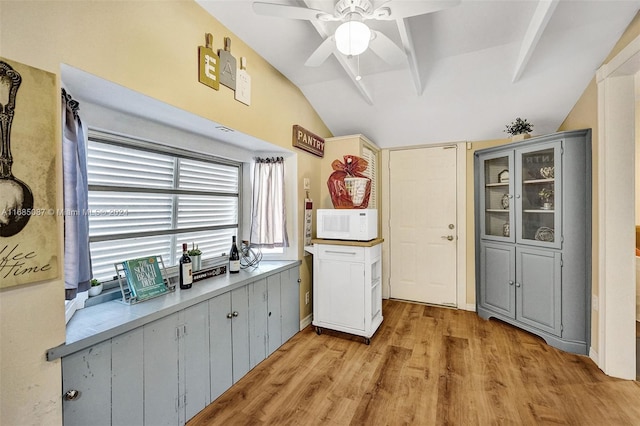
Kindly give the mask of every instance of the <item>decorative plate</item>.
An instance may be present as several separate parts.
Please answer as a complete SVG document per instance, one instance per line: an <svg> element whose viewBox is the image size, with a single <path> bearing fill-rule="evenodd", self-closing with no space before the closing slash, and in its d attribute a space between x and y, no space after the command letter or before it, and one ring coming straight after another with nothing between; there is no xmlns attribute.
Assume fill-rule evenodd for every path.
<svg viewBox="0 0 640 426"><path fill-rule="evenodd" d="M540 227L536 232L535 236L535 240L546 242L553 242L554 240L554 231L552 228L546 227Z"/></svg>
<svg viewBox="0 0 640 426"><path fill-rule="evenodd" d="M554 177L554 167L552 166L548 167L543 167L540 169L540 173L541 177L545 179L549 179Z"/></svg>
<svg viewBox="0 0 640 426"><path fill-rule="evenodd" d="M503 209L508 209L509 207L509 194L504 194L501 199L501 205Z"/></svg>

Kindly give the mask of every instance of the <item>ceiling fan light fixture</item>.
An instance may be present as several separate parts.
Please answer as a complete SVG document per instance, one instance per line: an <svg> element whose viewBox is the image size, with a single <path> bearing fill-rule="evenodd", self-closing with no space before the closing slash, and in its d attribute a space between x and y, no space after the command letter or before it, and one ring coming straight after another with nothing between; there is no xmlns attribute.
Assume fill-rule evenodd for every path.
<svg viewBox="0 0 640 426"><path fill-rule="evenodd" d="M341 24L337 29L334 36L336 41L336 46L339 52L348 56L355 56L360 54L367 50L371 36L371 31L367 25L362 22L355 20L351 20Z"/></svg>

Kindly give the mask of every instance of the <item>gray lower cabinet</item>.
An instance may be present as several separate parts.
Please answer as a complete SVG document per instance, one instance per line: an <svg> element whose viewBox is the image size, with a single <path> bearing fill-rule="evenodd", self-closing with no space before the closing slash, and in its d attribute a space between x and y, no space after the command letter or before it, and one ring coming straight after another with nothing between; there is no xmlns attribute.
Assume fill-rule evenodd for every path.
<svg viewBox="0 0 640 426"><path fill-rule="evenodd" d="M63 404L63 417L66 425L112 425L111 404L105 403L112 393L111 373L112 341L107 341L95 345L90 348L68 355L62 359L63 381L63 389L68 391L77 390L77 394L68 396L74 400L65 400Z"/></svg>
<svg viewBox="0 0 640 426"><path fill-rule="evenodd" d="M169 425L183 424L200 411L210 402L208 348L208 304L203 302L143 326L142 343L142 360L141 369L143 373L144 395L142 402L144 409L144 424ZM129 351L122 356L131 355ZM123 391L128 392L125 387Z"/></svg>
<svg viewBox="0 0 640 426"><path fill-rule="evenodd" d="M80 390L76 400L63 402L63 414L65 425L131 425L144 423L143 364L143 329L139 328L65 357L62 359L63 379L63 389L72 390Z"/></svg>
<svg viewBox="0 0 640 426"><path fill-rule="evenodd" d="M296 266L193 305L92 346L62 357L63 392L79 391L63 401L63 419L65 425L183 425L212 401L218 397L299 330L299 292L298 285L299 267Z"/></svg>
<svg viewBox="0 0 640 426"><path fill-rule="evenodd" d="M299 330L300 326L299 273L299 267L295 267L267 278L268 304L268 325L269 331L268 335L267 356L295 335Z"/></svg>
<svg viewBox="0 0 640 426"><path fill-rule="evenodd" d="M249 324L248 301L248 287L254 284L249 285L215 297L209 300L209 321L210 345L209 352L211 401L216 399L250 370Z"/></svg>
<svg viewBox="0 0 640 426"><path fill-rule="evenodd" d="M490 309L501 315L547 332L557 336L561 336L561 254L556 251L533 248L522 248L499 243L483 242L481 246L481 259L486 268L482 268L482 275L480 279L480 294L482 309Z"/></svg>
<svg viewBox="0 0 640 426"><path fill-rule="evenodd" d="M477 311L482 318L497 318L543 337L548 344L567 351L583 354L588 354L590 333L591 257L591 130L579 130L553 134L477 151L475 155L476 257Z"/></svg>

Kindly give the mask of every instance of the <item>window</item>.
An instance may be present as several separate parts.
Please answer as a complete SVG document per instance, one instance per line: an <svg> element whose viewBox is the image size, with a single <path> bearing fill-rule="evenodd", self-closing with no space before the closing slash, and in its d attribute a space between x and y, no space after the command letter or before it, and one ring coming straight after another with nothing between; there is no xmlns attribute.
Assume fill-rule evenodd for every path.
<svg viewBox="0 0 640 426"><path fill-rule="evenodd" d="M114 263L128 259L161 254L166 267L175 265L182 252L182 243L195 244L203 251L203 260L219 257L228 252L233 234L237 236L240 213L241 164L205 155L180 150L138 140L90 130L88 143L89 227L90 245L94 278L103 281L112 279L115 274Z"/></svg>
<svg viewBox="0 0 640 426"><path fill-rule="evenodd" d="M369 202L367 207L373 209L377 208L377 157L376 153L372 150L365 146L362 149L362 156L367 162L367 169L363 173L364 176L371 179L371 189Z"/></svg>

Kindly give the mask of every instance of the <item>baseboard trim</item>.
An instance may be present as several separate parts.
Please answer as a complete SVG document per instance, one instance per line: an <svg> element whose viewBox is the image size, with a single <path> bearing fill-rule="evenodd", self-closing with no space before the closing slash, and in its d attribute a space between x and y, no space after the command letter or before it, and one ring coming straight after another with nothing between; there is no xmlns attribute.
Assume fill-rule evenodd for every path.
<svg viewBox="0 0 640 426"><path fill-rule="evenodd" d="M307 317L303 318L300 322L300 330L302 330L308 326L312 323L313 315L314 314L309 314Z"/></svg>
<svg viewBox="0 0 640 426"><path fill-rule="evenodd" d="M466 304L464 308L463 309L467 311L476 312L476 305L474 304Z"/></svg>
<svg viewBox="0 0 640 426"><path fill-rule="evenodd" d="M589 352L589 357L602 371L602 369L599 364L599 356L597 352L592 348L594 347L590 347Z"/></svg>

